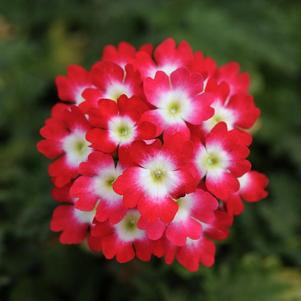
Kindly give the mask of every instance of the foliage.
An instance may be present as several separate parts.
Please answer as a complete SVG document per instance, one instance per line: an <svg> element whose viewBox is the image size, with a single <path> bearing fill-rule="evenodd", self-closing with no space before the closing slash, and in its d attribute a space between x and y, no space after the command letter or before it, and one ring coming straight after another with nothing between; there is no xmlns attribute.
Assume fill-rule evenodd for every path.
<svg viewBox="0 0 301 301"><path fill-rule="evenodd" d="M301 1L265 0L237 1L155 0L151 1L67 0L20 0L0 1L0 232L0 300L7 300L173 300L178 301L191 300L214 301L221 300L246 301L253 300L294 301L301 300L300 284L301 250L300 230L301 194L301 117L300 67L301 63ZM219 247L217 261L213 269L201 269L198 273L190 274L178 266L166 267L155 259L151 265L135 262L123 265L105 261L101 256L94 256L77 247L66 247L57 245L57 236L49 233L48 224L54 204L50 197L50 185L46 172L48 163L36 152L35 145L39 138L38 131L53 104L57 98L53 80L56 74L65 72L66 66L71 63L80 63L86 66L97 59L104 44L126 40L136 45L148 41L157 43L167 36L173 36L176 40L187 39L195 49L200 49L221 63L234 59L242 64L242 69L251 72L253 93L262 112L261 120L254 129L255 133L252 160L255 168L268 174L271 182L269 198L260 204L248 205L244 214L238 218L230 239Z"/></svg>

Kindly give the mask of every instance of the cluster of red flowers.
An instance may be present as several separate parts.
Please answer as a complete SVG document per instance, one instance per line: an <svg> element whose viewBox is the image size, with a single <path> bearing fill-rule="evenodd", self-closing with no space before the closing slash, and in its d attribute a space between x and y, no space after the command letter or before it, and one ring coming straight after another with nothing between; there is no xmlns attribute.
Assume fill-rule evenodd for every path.
<svg viewBox="0 0 301 301"><path fill-rule="evenodd" d="M183 40L178 46L173 39L167 39L155 48L148 44L137 50L130 44L123 42L116 47L110 45L105 48L101 59L95 63L89 71L77 65L70 65L66 76L57 76L56 81L60 102L54 105L51 113L40 133L44 139L38 143L38 150L53 161L49 167L49 174L54 185L53 198L60 203L54 211L51 223L51 230L61 232L60 241L64 244L78 244L86 241L91 251L100 252L108 259L116 258L118 262L126 262L136 258L148 262L152 255L164 258L167 265L176 260L190 271L196 271L200 264L210 266L214 263L215 247L213 240L222 240L227 237L234 217L243 211L243 201L256 202L267 196L266 188L268 181L265 175L251 169L251 164L247 159L252 138L248 131L254 124L260 113L248 91L249 79L248 73L241 73L237 62L218 67L212 58L203 56L201 52L193 52L189 44Z"/></svg>

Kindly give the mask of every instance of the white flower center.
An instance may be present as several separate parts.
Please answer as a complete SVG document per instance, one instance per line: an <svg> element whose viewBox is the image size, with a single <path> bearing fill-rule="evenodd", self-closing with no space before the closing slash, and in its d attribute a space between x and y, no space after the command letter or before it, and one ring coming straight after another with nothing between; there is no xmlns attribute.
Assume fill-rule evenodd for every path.
<svg viewBox="0 0 301 301"><path fill-rule="evenodd" d="M211 176L217 176L219 175L228 168L229 164L229 159L228 155L220 146L216 145L210 145L209 147L208 145L206 150L202 150L196 157L196 163L203 176L207 174Z"/></svg>
<svg viewBox="0 0 301 301"><path fill-rule="evenodd" d="M116 168L114 166L104 169L100 170L100 171L94 180L94 187L95 193L104 199L110 202L114 202L120 200L121 196L116 193L114 191L112 186L115 180L121 175L122 171L120 167L118 165Z"/></svg>
<svg viewBox="0 0 301 301"><path fill-rule="evenodd" d="M74 208L74 214L76 219L81 223L93 224L92 223L96 213L96 208L95 208L91 211L82 211L78 209Z"/></svg>
<svg viewBox="0 0 301 301"><path fill-rule="evenodd" d="M127 95L125 96L130 97L132 96L132 92L129 86L119 82L115 82L108 86L108 87L103 97L107 99L111 99L112 100L117 101L120 96L123 95Z"/></svg>
<svg viewBox="0 0 301 301"><path fill-rule="evenodd" d="M189 98L185 92L180 90L173 90L162 94L160 98L161 98L158 106L162 117L167 123L172 124L182 122L189 113L191 109L190 103L190 99Z"/></svg>
<svg viewBox="0 0 301 301"><path fill-rule="evenodd" d="M160 70L167 74L168 76L177 69L179 68L179 65L177 64L166 64L164 65L159 67L159 71Z"/></svg>
<svg viewBox="0 0 301 301"><path fill-rule="evenodd" d="M155 76L158 71L162 71L167 75L169 76L170 74L180 67L179 64L175 64L176 63L172 64L166 64L159 66L160 67L150 69L148 73L148 76L152 78L155 78Z"/></svg>
<svg viewBox="0 0 301 301"><path fill-rule="evenodd" d="M75 98L74 100L76 105L82 104L81 103L85 100L82 95L83 92L88 88L95 88L95 86L91 85L92 86L87 85L89 86L81 86L76 88L76 91L74 96Z"/></svg>
<svg viewBox="0 0 301 301"><path fill-rule="evenodd" d="M117 224L114 226L119 239L125 242L130 242L136 240L143 239L145 236L145 232L137 227L137 223L140 217L139 211L135 210L129 210L122 220Z"/></svg>
<svg viewBox="0 0 301 301"><path fill-rule="evenodd" d="M240 184L240 190L246 187L247 187L247 186L249 183L249 175L250 174L246 173L244 175L238 178L238 180Z"/></svg>
<svg viewBox="0 0 301 301"><path fill-rule="evenodd" d="M186 241L186 245L190 247L197 247L198 243L199 243L199 239L195 240L191 239L192 238L187 237Z"/></svg>
<svg viewBox="0 0 301 301"><path fill-rule="evenodd" d="M88 156L91 152L91 148L89 147L89 143L85 138L86 133L84 131L80 130L76 130L71 134L64 138L62 143L62 147L66 154L68 163L72 166L77 166L82 162L86 160Z"/></svg>
<svg viewBox="0 0 301 301"><path fill-rule="evenodd" d="M159 154L154 157L147 159L142 165L139 176L139 183L142 189L149 195L155 198L163 197L171 192L179 183L180 179L179 172L175 170L175 167L172 161L168 157L161 154Z"/></svg>
<svg viewBox="0 0 301 301"><path fill-rule="evenodd" d="M174 218L173 222L177 222L186 220L190 215L190 212L193 204L193 200L189 195L185 195L187 196L178 199L177 201L178 207L179 205L178 210Z"/></svg>
<svg viewBox="0 0 301 301"><path fill-rule="evenodd" d="M112 118L109 123L109 133L111 140L117 144L128 144L132 142L135 139L136 135L136 126L132 119L126 116L118 116L113 118Z"/></svg>
<svg viewBox="0 0 301 301"><path fill-rule="evenodd" d="M216 124L220 122L224 122L226 123L229 130L233 129L235 121L236 120L235 115L233 111L228 109L225 107L219 102L216 102L210 106L214 108L214 115L209 119L205 121L203 125L205 129L209 132Z"/></svg>

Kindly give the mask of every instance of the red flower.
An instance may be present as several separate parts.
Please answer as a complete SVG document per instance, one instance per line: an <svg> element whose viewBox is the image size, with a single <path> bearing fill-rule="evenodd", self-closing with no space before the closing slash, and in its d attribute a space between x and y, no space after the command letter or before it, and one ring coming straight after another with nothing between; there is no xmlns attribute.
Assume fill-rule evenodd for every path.
<svg viewBox="0 0 301 301"><path fill-rule="evenodd" d="M248 73L240 73L240 67L238 63L234 62L231 62L224 65L217 70L217 74L216 77L219 83L226 82L229 87L230 91L229 92L229 97L230 97L236 94L248 94L248 91L250 82L250 78Z"/></svg>
<svg viewBox="0 0 301 301"><path fill-rule="evenodd" d="M72 65L68 67L68 71L67 76L57 76L56 80L56 84L58 92L58 95L61 100L66 101L73 103L77 105L81 104L84 100L82 94L85 89L93 87L93 85L90 73L80 66L76 65Z"/></svg>
<svg viewBox="0 0 301 301"><path fill-rule="evenodd" d="M267 197L268 194L266 190L265 190L268 184L268 178L263 174L256 171L249 171L239 178L238 178L240 185L239 190L235 193L229 196L229 197L226 201L227 208L229 212L235 215L241 214L244 208L243 200L247 202L257 202Z"/></svg>
<svg viewBox="0 0 301 301"><path fill-rule="evenodd" d="M53 179L54 184L59 187L64 186L79 174L79 165L86 160L92 150L89 146L89 142L85 138L87 132L90 127L89 123L85 116L81 113L77 107L73 106L74 107L63 107L63 111L59 106L59 110L54 113L52 117L46 120L45 125L39 133L46 139L39 142L37 146L39 151L47 157L54 160L49 167L49 174Z"/></svg>
<svg viewBox="0 0 301 301"><path fill-rule="evenodd" d="M213 115L213 111L210 106L212 99L210 95L202 93L203 85L203 78L198 74L189 73L186 69L180 68L173 72L168 76L163 72L158 72L155 77L155 79L147 78L144 83L144 89L145 95L149 103L153 105L157 109L146 111L141 119L157 124L158 135L164 131L164 135L171 135L175 133L181 133L184 139L191 137L187 123L195 125L201 125L203 121L207 119Z"/></svg>
<svg viewBox="0 0 301 301"><path fill-rule="evenodd" d="M121 196L115 193L112 187L114 182L122 173L122 168L119 164L116 166L111 156L98 152L94 152L89 155L87 162L83 162L80 166L80 172L81 176L76 179L71 188L70 192L70 196L77 199L75 207L80 210L87 211L96 210L96 219L99 221L105 221L109 219L112 221L120 220L125 210Z"/></svg>
<svg viewBox="0 0 301 301"><path fill-rule="evenodd" d="M193 60L191 60L187 67L191 72L198 73L202 75L204 79L204 89L206 86L207 81L215 76L218 68L216 63L212 58L208 57L204 57L203 53L199 51L196 51L194 55Z"/></svg>
<svg viewBox="0 0 301 301"><path fill-rule="evenodd" d="M120 96L124 95L130 98L133 96L142 96L141 85L141 80L139 74L134 69L133 65L128 64L122 67L110 61L98 61L92 68L90 74L91 79L93 86L84 90L82 94L84 100L80 107L82 111L86 113L92 108L96 108L100 99L105 99L115 101L117 101Z"/></svg>
<svg viewBox="0 0 301 301"><path fill-rule="evenodd" d="M87 240L89 248L95 252L101 252L108 259L115 259L122 264L136 258L148 262L152 256L163 257L167 265L176 261L190 271L197 271L200 265L213 266L215 257L215 240L225 240L228 236L235 217L243 211L243 201L256 202L267 196L266 188L268 181L267 176L251 170L251 164L247 159L252 138L246 131L253 126L260 114L249 91L249 74L240 72L239 64L233 62L219 67L212 58L204 56L200 51L194 52L186 40L178 44L170 37L156 47L146 44L137 49L129 43L122 42L116 47L112 45L106 46L100 59L88 71L79 66L70 65L66 76L57 76L56 81L60 102L53 106L51 113L40 132L43 139L37 145L38 150L52 161L49 167L49 174L54 184L52 197L61 204L54 209L50 227L52 231L60 232L60 242L64 244L78 244Z"/></svg>
<svg viewBox="0 0 301 301"><path fill-rule="evenodd" d="M112 62L118 65L122 68L123 68L128 64L133 63L134 59L135 59L136 51L135 47L130 44L126 42L123 42L119 43L118 48L113 45L108 45L104 48L101 60L104 61Z"/></svg>
<svg viewBox="0 0 301 301"><path fill-rule="evenodd" d="M153 249L154 254L159 257L164 257L166 264L172 264L176 258L176 260L189 271L194 272L198 270L200 265L201 264L205 266L210 267L214 264L215 258L215 247L214 243L202 235L199 239L193 240L188 238L184 246L179 247L172 244L166 239L162 239L155 242Z"/></svg>
<svg viewBox="0 0 301 301"><path fill-rule="evenodd" d="M233 222L233 217L227 212L219 208L215 211L214 215L214 219L209 223L204 223L202 224L204 231L205 234L208 238L216 240L225 240L229 235L230 227L232 226Z"/></svg>
<svg viewBox="0 0 301 301"><path fill-rule="evenodd" d="M227 124L227 128L230 130L234 128L242 128L247 129L253 126L255 122L258 118L260 114L260 110L255 106L254 101L252 96L245 94L237 94L230 96L230 89L228 85L224 82L219 84L214 80L210 80L207 84L206 91L211 92L213 96L213 101L211 106L214 110L214 115L203 123L203 127L206 132L210 131L216 124L220 122L224 122Z"/></svg>
<svg viewBox="0 0 301 301"><path fill-rule="evenodd" d="M246 134L242 135L239 131L234 130L228 131L226 126L223 122L216 125L208 135L206 136L204 144L200 143L195 147L194 164L201 177L205 178L205 184L208 190L217 197L223 200L229 197L230 194L236 192L239 188L238 178L250 169L251 165L246 159L249 153L247 146L250 142L250 137Z"/></svg>
<svg viewBox="0 0 301 301"><path fill-rule="evenodd" d="M186 41L182 41L176 48L176 42L172 38L168 38L156 47L153 55L154 59L153 61L152 55L145 46L141 51L139 51L136 56L135 65L140 72L142 78L155 78L156 72L161 71L168 75L180 68L188 66L193 59L193 53L190 45Z"/></svg>
<svg viewBox="0 0 301 301"><path fill-rule="evenodd" d="M89 131L87 138L92 144L92 146L96 149L106 153L111 153L115 151L118 146L123 147L127 147L135 141L147 139L151 139L156 137L156 126L148 122L140 122L141 115L148 109L147 105L138 98L133 97L129 99L125 96L121 96L116 102L109 100L103 100L99 101L98 106L89 112L90 122L96 127Z"/></svg>
<svg viewBox="0 0 301 301"><path fill-rule="evenodd" d="M182 195L195 189L195 180L189 170L187 163L190 149L188 144L179 145L177 140L173 141L166 141L162 146L158 139L155 143L148 145L144 143L135 142L130 149L131 159L134 165L127 168L121 176L117 179L113 185L115 191L123 196L125 206L129 208L137 207L143 218L153 222L158 217L165 222L170 222L175 215L178 209L178 205L175 199Z"/></svg>
<svg viewBox="0 0 301 301"><path fill-rule="evenodd" d="M60 242L63 244L78 244L84 241L87 235L89 228L92 224L94 219L95 214L95 210L89 211L82 211L75 208L76 200L69 197L69 193L70 185L64 187L59 189L57 188L53 190L53 196L57 201L62 202L66 202L67 204L57 206L54 211L52 217L50 227L52 231L57 232L62 232L60 235Z"/></svg>
<svg viewBox="0 0 301 301"><path fill-rule="evenodd" d="M135 64L136 60L136 54L137 52L134 46L126 42L120 42L117 48L113 45L109 45L105 46L102 57L101 61L107 61L112 62L118 65L123 68L128 64ZM150 44L145 44L141 46L139 50L147 53L151 55L152 49L152 45Z"/></svg>
<svg viewBox="0 0 301 301"><path fill-rule="evenodd" d="M130 209L125 214L119 223L112 225L108 223L96 223L91 232L91 237L89 242L90 246L93 251L102 251L104 255L107 259L112 259L114 256L118 262L122 263L130 261L136 257L144 261L149 261L152 254L152 242L146 237L145 232L137 227L137 223L140 216L139 212L134 209Z"/></svg>
<svg viewBox="0 0 301 301"><path fill-rule="evenodd" d="M168 240L173 244L177 246L184 246L187 238L195 239L199 239L203 231L203 223L206 227L206 224L212 222L215 218L214 213L218 206L217 200L208 193L198 188L195 192L188 194L177 199L177 203L179 207L175 216L171 222L167 224L158 219L154 222L150 222L141 218L139 222L139 227L146 230L148 237L153 240L156 240L162 237L164 230Z"/></svg>
<svg viewBox="0 0 301 301"><path fill-rule="evenodd" d="M131 64L126 65L123 70L119 65L110 62L102 61L97 63L92 67L91 74L92 80L95 85L100 93L99 98L112 100L116 101L121 95L125 95L130 98L135 95L140 95L141 91L141 80L138 73L136 72Z"/></svg>

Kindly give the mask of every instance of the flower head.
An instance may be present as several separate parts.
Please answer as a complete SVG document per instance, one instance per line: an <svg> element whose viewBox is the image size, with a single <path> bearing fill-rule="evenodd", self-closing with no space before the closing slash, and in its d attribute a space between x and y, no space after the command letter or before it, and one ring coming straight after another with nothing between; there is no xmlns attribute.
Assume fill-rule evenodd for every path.
<svg viewBox="0 0 301 301"><path fill-rule="evenodd" d="M260 114L249 91L249 75L240 71L239 64L232 62L219 67L213 59L205 56L199 51L194 52L186 40L178 44L170 37L156 47L146 44L137 49L129 43L121 42L117 47L110 45L105 47L100 60L87 70L80 66L72 65L68 68L66 76L57 76L56 84L60 101L55 104L40 133L43 138L37 145L38 150L52 161L48 171L54 185L52 196L59 204L54 210L50 225L51 231L60 232L59 240L63 244L79 244L85 241L92 252L101 252L107 260L115 258L120 264L136 258L148 262L152 256L163 258L167 264L177 262L190 271L197 271L201 265L209 267L215 263L215 240L224 240L228 237L235 216L241 214L244 202L256 202L266 197L267 176L252 170L248 157L252 137L247 131L254 125Z"/></svg>

